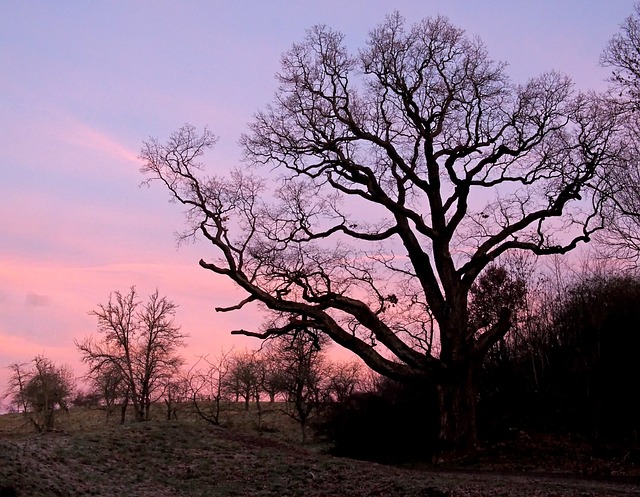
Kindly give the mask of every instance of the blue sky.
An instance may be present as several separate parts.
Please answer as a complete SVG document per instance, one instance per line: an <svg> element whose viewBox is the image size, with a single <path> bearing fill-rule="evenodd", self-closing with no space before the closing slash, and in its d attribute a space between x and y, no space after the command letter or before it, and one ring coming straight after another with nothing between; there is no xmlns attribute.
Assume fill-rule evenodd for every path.
<svg viewBox="0 0 640 497"><path fill-rule="evenodd" d="M2 367L44 353L56 361L69 363L82 374L72 340L95 331L95 322L87 313L114 290L126 291L134 283L143 295L157 288L180 305L177 320L191 336L187 357L233 345L227 331L239 326L250 327L260 322L255 313L216 315L213 306L233 304L234 290L225 282L196 267L198 259L207 255L206 245L186 246L177 251L173 233L181 228L181 213L160 188L142 189L137 156L142 141L153 135L163 139L185 122L209 127L221 138L209 162L222 172L237 163L241 154L236 142L254 113L267 104L273 95L280 54L303 38L306 28L323 23L343 32L350 47L362 46L369 30L396 9L410 21L440 14L484 41L492 58L507 62L513 79L520 82L547 70L559 70L571 76L579 89L603 89L607 71L597 65L600 53L623 19L632 13L633 1L620 0L378 1L129 1L3 2L0 6L0 391L4 390L6 372ZM255 344L247 339L235 342L240 347Z"/></svg>

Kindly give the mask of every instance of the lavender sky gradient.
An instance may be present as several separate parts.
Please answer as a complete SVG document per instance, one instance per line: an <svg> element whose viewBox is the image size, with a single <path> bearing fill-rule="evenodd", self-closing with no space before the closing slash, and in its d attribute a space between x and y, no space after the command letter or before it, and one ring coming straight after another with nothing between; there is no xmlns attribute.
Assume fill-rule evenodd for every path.
<svg viewBox="0 0 640 497"><path fill-rule="evenodd" d="M551 0L275 1L134 1L3 2L0 6L0 395L5 389L9 363L30 361L38 353L72 366L78 376L84 371L72 341L96 331L96 320L87 313L116 289L125 292L134 284L144 297L156 289L180 305L176 320L190 336L184 355L190 362L199 354L219 352L222 347L258 347L256 340L231 338L228 331L238 327L255 328L261 320L256 312L216 314L213 306L233 304L240 294L225 280L199 268L196 262L210 253L204 243L177 249L173 233L182 227L181 211L160 187L140 189L138 150L149 135L163 139L184 123L210 127L221 139L207 161L221 171L237 163L241 154L236 142L254 113L272 99L280 54L302 39L307 27L324 23L346 34L349 46L361 47L369 30L396 9L410 21L441 14L466 31L483 39L492 58L510 63L508 71L516 82L554 68L570 75L580 89L604 89L607 71L597 65L600 53L623 19L632 13L634 0Z"/></svg>

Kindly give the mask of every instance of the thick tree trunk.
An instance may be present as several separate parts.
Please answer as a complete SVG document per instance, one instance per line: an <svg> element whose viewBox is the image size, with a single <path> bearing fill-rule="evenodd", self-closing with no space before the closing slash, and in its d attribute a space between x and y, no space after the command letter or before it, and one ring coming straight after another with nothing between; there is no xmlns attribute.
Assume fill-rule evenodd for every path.
<svg viewBox="0 0 640 497"><path fill-rule="evenodd" d="M473 364L459 366L454 374L449 375L437 388L438 394L440 422L438 458L442 460L460 457L468 454L477 448L476 416L478 396L478 391L476 373L478 368Z"/></svg>

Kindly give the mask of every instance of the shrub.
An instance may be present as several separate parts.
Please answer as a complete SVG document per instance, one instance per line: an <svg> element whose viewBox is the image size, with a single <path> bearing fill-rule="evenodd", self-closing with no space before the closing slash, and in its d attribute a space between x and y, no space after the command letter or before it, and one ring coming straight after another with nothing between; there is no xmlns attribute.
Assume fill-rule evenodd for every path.
<svg viewBox="0 0 640 497"><path fill-rule="evenodd" d="M324 427L325 433L332 439L332 452L336 455L387 463L396 462L404 462L432 456L436 451L437 425L437 405L434 387L408 386L385 379L381 381L374 391L353 394L343 402L331 404Z"/></svg>

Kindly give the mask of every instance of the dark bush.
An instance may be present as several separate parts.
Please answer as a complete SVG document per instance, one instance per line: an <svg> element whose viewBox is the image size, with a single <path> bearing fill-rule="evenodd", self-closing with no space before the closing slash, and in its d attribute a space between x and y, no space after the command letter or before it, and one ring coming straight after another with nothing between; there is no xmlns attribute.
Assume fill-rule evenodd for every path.
<svg viewBox="0 0 640 497"><path fill-rule="evenodd" d="M70 403L75 407L86 407L91 408L100 406L101 402L101 395L96 392L86 392L78 391Z"/></svg>
<svg viewBox="0 0 640 497"><path fill-rule="evenodd" d="M332 441L335 455L387 463L404 462L431 457L435 451L438 421L437 406L434 388L404 385L388 380L382 380L374 392L355 393L343 402L334 404L330 407L324 429Z"/></svg>
<svg viewBox="0 0 640 497"><path fill-rule="evenodd" d="M478 407L478 423L480 435L486 440L496 439L518 430L561 433L580 435L598 442L614 442L637 447L640 428L640 411L637 407L636 393L640 384L640 363L637 359L637 352L640 348L640 282L637 278L609 276L583 279L559 294L544 333L546 340L534 344L531 340L524 350L510 350L505 360L491 360L491 353L484 365L480 381L480 399ZM533 372L532 360L540 360L544 366Z"/></svg>
<svg viewBox="0 0 640 497"><path fill-rule="evenodd" d="M12 486L0 486L0 497L15 497L18 495L16 489Z"/></svg>

